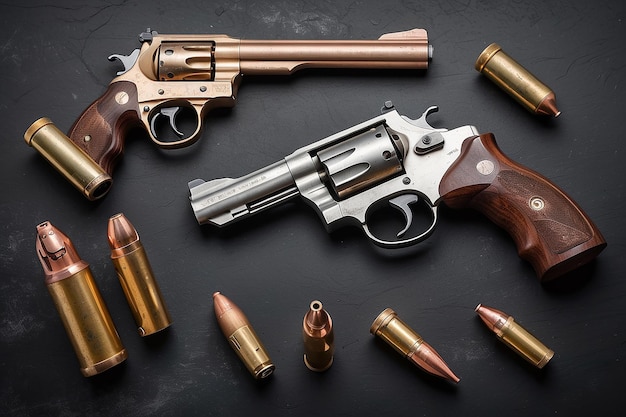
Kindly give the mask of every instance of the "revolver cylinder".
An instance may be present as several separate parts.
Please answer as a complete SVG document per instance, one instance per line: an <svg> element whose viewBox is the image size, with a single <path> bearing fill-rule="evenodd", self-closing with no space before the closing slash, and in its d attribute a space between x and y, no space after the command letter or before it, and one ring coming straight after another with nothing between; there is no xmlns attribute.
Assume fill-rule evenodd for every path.
<svg viewBox="0 0 626 417"><path fill-rule="evenodd" d="M26 143L37 150L41 155L75 187L90 200L95 200L104 196L108 191L112 183L112 177L96 163L81 149L76 145L62 132L56 127L50 119L45 117L37 120L28 128L24 135ZM91 140L87 136L84 141Z"/></svg>
<svg viewBox="0 0 626 417"><path fill-rule="evenodd" d="M386 179L404 170L401 163L402 153L397 151L390 136L382 124L347 140L343 141L326 149L319 151L317 155L323 166L328 179L337 195L342 198L369 186Z"/></svg>
<svg viewBox="0 0 626 417"><path fill-rule="evenodd" d="M298 195L306 195L304 199L315 200L314 205L329 206L336 205L336 201L348 198L358 191L382 182L403 172L404 143L397 135L389 133L382 122L329 139L323 140L304 149L298 150L284 159L240 178L224 178L206 182L200 179L196 179L189 182L191 204L196 218L200 224L209 223L222 226L286 201Z"/></svg>
<svg viewBox="0 0 626 417"><path fill-rule="evenodd" d="M203 81L234 80L240 73L244 75L288 75L303 68L331 68L354 69L364 68L381 69L427 69L433 53L433 48L428 42L427 30L422 29L414 29L406 31L385 34L375 40L252 40L238 39L223 35L155 35L160 41L154 43L151 66L144 66L145 72L151 78L162 81L196 80Z"/></svg>

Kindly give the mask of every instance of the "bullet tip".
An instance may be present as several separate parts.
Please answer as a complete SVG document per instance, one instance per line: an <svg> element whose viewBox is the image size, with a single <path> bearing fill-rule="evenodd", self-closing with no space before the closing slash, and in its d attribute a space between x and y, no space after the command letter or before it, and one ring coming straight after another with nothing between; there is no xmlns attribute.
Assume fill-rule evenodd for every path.
<svg viewBox="0 0 626 417"><path fill-rule="evenodd" d="M550 116L557 117L561 114L556 105L556 98L554 93L551 92L541 101L536 110L537 113Z"/></svg>
<svg viewBox="0 0 626 417"><path fill-rule="evenodd" d="M123 213L119 213L110 217L107 226L107 235L110 247L115 257L122 255L128 250L132 250L134 245L135 247L139 241L139 236L136 230L130 221L125 217Z"/></svg>
<svg viewBox="0 0 626 417"><path fill-rule="evenodd" d="M478 312L482 305L482 304L479 303L476 307L475 310L475 312Z"/></svg>
<svg viewBox="0 0 626 417"><path fill-rule="evenodd" d="M222 294L218 291L217 291L213 293L213 298L214 298L219 295Z"/></svg>

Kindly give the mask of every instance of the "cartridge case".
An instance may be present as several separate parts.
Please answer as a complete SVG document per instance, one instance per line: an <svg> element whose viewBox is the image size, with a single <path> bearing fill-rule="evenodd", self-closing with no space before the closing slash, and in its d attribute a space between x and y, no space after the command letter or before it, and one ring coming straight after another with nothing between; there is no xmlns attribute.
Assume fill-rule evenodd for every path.
<svg viewBox="0 0 626 417"><path fill-rule="evenodd" d="M304 348L304 363L310 370L319 372L327 370L332 365L334 358L334 334L332 320L320 301L316 300L311 302L308 310L303 319L303 328L302 332Z"/></svg>
<svg viewBox="0 0 626 417"><path fill-rule="evenodd" d="M46 285L62 320L63 324L77 356L82 374L87 377L100 373L124 361L127 357L127 352L123 346L104 302L99 292L88 264L79 257L71 241L48 221L37 225L37 235L36 250L44 271Z"/></svg>
<svg viewBox="0 0 626 417"><path fill-rule="evenodd" d="M218 292L213 293L214 309L217 321L224 335L228 340L231 346L245 365L249 372L257 379L263 379L268 377L274 372L275 367L260 339L254 330L244 313L230 299Z"/></svg>
<svg viewBox="0 0 626 417"><path fill-rule="evenodd" d="M435 350L430 345L425 342L423 338L400 319L397 315L395 311L390 308L387 308L379 314L370 327L370 332L374 335L379 337L383 340L412 363L418 367L433 375L459 383L460 379L452 372L448 366Z"/></svg>
<svg viewBox="0 0 626 417"><path fill-rule="evenodd" d="M138 327L138 331L141 336L147 336L153 334L170 326L172 322L162 295L154 275L142 243L136 230L124 214L120 213L111 217L108 222L107 232L109 244L111 249L111 257L121 285Z"/></svg>
<svg viewBox="0 0 626 417"><path fill-rule="evenodd" d="M112 184L112 177L105 171L90 157L53 124L51 120L45 117L37 120L28 128L24 135L26 143L37 150L40 154L76 188L90 200L95 200L104 196Z"/></svg>
<svg viewBox="0 0 626 417"><path fill-rule="evenodd" d="M475 64L475 69L492 81L530 111L536 114L550 115L556 117L560 115L560 111L556 108L556 98L554 92L521 65L503 51L498 44L492 42L479 56Z"/></svg>
<svg viewBox="0 0 626 417"><path fill-rule="evenodd" d="M478 315L491 331L493 331L500 340L528 362L539 368L543 368L550 360L555 353L520 325L516 323L513 317L499 310L479 304L475 310Z"/></svg>

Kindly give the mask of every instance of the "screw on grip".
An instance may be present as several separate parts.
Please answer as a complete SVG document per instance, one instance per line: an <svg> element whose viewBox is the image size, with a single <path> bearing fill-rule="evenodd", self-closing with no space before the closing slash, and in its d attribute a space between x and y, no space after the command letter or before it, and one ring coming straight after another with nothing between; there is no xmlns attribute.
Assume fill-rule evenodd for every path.
<svg viewBox="0 0 626 417"><path fill-rule="evenodd" d="M440 189L444 203L451 208L474 208L507 231L516 243L519 256L531 263L541 281L545 282L561 276L594 259L607 245L599 230L577 204L564 192L546 178L514 161L502 153L491 133L465 139L462 154L449 169L441 181Z"/></svg>

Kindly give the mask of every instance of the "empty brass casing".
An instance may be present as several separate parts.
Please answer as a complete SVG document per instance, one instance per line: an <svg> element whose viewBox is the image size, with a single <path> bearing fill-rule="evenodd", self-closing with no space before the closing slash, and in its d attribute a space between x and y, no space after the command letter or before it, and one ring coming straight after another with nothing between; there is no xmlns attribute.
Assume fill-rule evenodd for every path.
<svg viewBox="0 0 626 417"><path fill-rule="evenodd" d="M503 51L501 47L495 43L491 43L479 56L475 64L475 69L483 74L511 96L531 112L538 114L550 115L556 117L560 115L560 111L556 107L556 100L554 92L521 65Z"/></svg>
<svg viewBox="0 0 626 417"><path fill-rule="evenodd" d="M334 357L334 334L332 320L327 311L323 309L323 304L316 300L311 302L308 310L303 319L303 328L302 333L305 353L304 354L304 360L305 364L310 370L319 372L327 370L332 365Z"/></svg>
<svg viewBox="0 0 626 417"><path fill-rule="evenodd" d="M275 371L275 366L269 356L264 346L245 315L231 300L219 292L213 293L214 309L217 321L224 335L228 340L231 346L251 374L257 379L263 379L268 377Z"/></svg>
<svg viewBox="0 0 626 417"><path fill-rule="evenodd" d="M521 326L515 322L513 317L499 310L479 304L475 310L484 323L493 331L500 340L528 362L541 369L548 363L555 353Z"/></svg>
<svg viewBox="0 0 626 417"><path fill-rule="evenodd" d="M124 361L127 357L127 353L121 342L105 304L98 290L88 264L79 257L69 239L47 221L37 226L37 253L44 269L46 284L77 356L82 374L87 377L100 373Z"/></svg>
<svg viewBox="0 0 626 417"><path fill-rule="evenodd" d="M119 213L109 219L107 231L109 243L111 250L111 257L120 282L138 327L139 335L144 336L153 334L171 325L171 319L149 262L144 248L139 238L137 231L123 214Z"/></svg>
<svg viewBox="0 0 626 417"><path fill-rule="evenodd" d="M397 315L395 311L390 308L387 308L379 314L370 327L370 333L381 338L412 363L429 373L458 383L460 380L449 368L445 362L433 348L425 342L423 338L401 320Z"/></svg>
<svg viewBox="0 0 626 417"><path fill-rule="evenodd" d="M95 200L104 196L108 191L112 183L112 178L82 150L77 146L62 132L56 127L50 119L44 117L34 122L27 130L24 135L26 143L37 150L46 160L90 200Z"/></svg>

